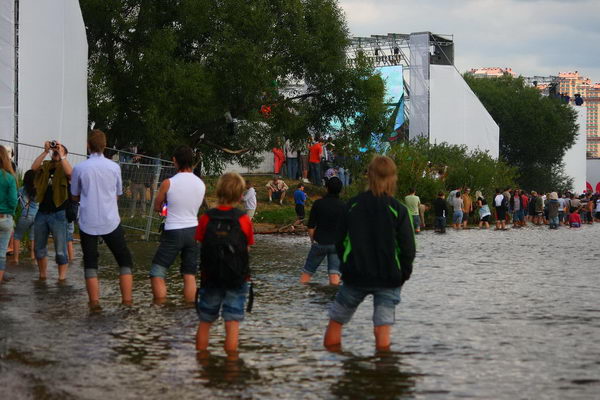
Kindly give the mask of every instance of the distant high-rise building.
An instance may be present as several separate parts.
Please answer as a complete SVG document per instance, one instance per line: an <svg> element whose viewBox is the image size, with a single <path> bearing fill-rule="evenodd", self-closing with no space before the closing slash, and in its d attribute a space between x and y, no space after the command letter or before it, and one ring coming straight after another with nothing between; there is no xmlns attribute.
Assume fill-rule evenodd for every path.
<svg viewBox="0 0 600 400"><path fill-rule="evenodd" d="M581 76L578 71L573 72L563 72L558 74L556 90L558 95L566 95L570 97L570 102L574 104L576 94L579 94L583 99L583 106L587 107L587 152L588 158L600 158L600 127L598 119L600 114L600 83L592 83L590 79Z"/></svg>

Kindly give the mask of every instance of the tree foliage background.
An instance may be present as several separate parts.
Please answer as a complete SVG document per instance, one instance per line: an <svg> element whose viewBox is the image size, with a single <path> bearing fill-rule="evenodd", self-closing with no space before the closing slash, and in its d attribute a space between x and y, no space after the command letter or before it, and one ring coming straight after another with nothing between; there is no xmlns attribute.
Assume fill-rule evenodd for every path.
<svg viewBox="0 0 600 400"><path fill-rule="evenodd" d="M322 134L331 132L331 119L339 120L343 129L340 135L355 135L365 142L371 132L380 130L385 123L384 83L368 64L360 59L352 68L348 65L345 52L349 39L346 23L336 0L80 0L89 42L89 118L109 134L109 144L121 147L131 143L140 144L147 153L168 155L176 144L187 143L198 149L207 172L216 172L228 161L234 160L249 166L257 162L257 155L272 146L276 139L284 136L298 143L305 140L311 132ZM306 83L308 91L293 98L283 96L280 89L298 80ZM227 111L240 122L234 134L229 131L224 116ZM229 154L221 149L250 149L242 154ZM272 107L268 117L259 111L264 104Z"/></svg>
<svg viewBox="0 0 600 400"><path fill-rule="evenodd" d="M575 143L578 127L576 123L576 112L568 105L555 98L541 95L538 89L526 86L523 79L508 76L492 79L480 79L465 75L465 79L500 127L500 157L509 164L518 168L519 174L517 181L522 188L545 192L555 190L572 189L572 178L565 175L562 160L565 153Z"/></svg>

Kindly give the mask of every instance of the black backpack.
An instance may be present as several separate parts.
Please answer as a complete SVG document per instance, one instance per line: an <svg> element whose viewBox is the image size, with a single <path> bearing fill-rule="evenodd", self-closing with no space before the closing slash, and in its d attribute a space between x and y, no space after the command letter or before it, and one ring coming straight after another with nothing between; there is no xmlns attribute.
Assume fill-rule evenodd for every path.
<svg viewBox="0 0 600 400"><path fill-rule="evenodd" d="M239 220L244 214L241 210L234 208L227 211L212 209L207 212L209 219L202 244L200 263L201 272L205 273L207 282L203 282L203 286L207 283L212 286L222 287L228 289L239 288L250 274L247 238L241 228Z"/></svg>

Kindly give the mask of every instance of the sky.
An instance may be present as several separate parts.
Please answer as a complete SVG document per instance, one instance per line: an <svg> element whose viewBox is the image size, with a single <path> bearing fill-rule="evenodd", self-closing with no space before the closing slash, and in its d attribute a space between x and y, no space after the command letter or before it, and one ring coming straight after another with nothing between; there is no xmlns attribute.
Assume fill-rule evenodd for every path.
<svg viewBox="0 0 600 400"><path fill-rule="evenodd" d="M519 75L527 76L542 75L556 75L561 72L578 70L582 76L591 78L593 82L600 82L600 0L381 0L339 0L339 4L344 11L351 36L369 36L374 34L405 33L428 31L441 34L453 34L455 46L455 65L462 72L472 68L489 67L510 67Z"/></svg>

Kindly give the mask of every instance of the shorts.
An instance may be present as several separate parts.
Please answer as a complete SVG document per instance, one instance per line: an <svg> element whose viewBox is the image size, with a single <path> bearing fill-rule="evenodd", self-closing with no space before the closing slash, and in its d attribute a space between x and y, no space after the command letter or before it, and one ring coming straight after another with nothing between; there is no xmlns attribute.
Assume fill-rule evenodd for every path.
<svg viewBox="0 0 600 400"><path fill-rule="evenodd" d="M246 209L246 213L250 219L251 220L253 219L256 211L256 209Z"/></svg>
<svg viewBox="0 0 600 400"><path fill-rule="evenodd" d="M463 216L463 212L461 211L454 211L453 216L453 224L458 224L462 223Z"/></svg>
<svg viewBox="0 0 600 400"><path fill-rule="evenodd" d="M358 307L364 300L367 295L372 294L374 307L372 319L374 326L391 325L395 324L395 308L400 302L401 287L391 288L369 288L357 287L343 284L340 288L330 308L329 313L330 319L342 324L348 323Z"/></svg>
<svg viewBox="0 0 600 400"><path fill-rule="evenodd" d="M578 228L582 227L580 225L580 223L576 222L572 222L571 224L570 222L570 227L573 228Z"/></svg>
<svg viewBox="0 0 600 400"><path fill-rule="evenodd" d="M418 215L412 215L413 227L416 231L417 230L420 228L420 216Z"/></svg>
<svg viewBox="0 0 600 400"><path fill-rule="evenodd" d="M326 256L327 258L327 262L328 274L335 274L340 275L340 261L334 244L326 245L321 245L315 242L312 245L309 251L304 267L303 272L313 275Z"/></svg>
<svg viewBox="0 0 600 400"><path fill-rule="evenodd" d="M524 217L523 212L523 210L518 210L513 212L513 220L516 221L523 221Z"/></svg>
<svg viewBox="0 0 600 400"><path fill-rule="evenodd" d="M34 228L35 214L33 215L21 215L16 225L14 232L14 236L15 240L22 240L25 234L25 233L29 232L29 240L34 240Z"/></svg>
<svg viewBox="0 0 600 400"><path fill-rule="evenodd" d="M247 282L237 289L229 289L214 287L201 287L198 291L196 304L196 308L200 321L212 323L217 320L220 313L224 321L243 321L245 314L244 306L249 292L249 283Z"/></svg>
<svg viewBox="0 0 600 400"><path fill-rule="evenodd" d="M490 218L490 215L489 214L483 217L481 217L480 221L487 222L489 222Z"/></svg>
<svg viewBox="0 0 600 400"><path fill-rule="evenodd" d="M284 191L273 191L272 194L272 198L273 200L277 200L281 199L282 195L283 192L284 194Z"/></svg>
<svg viewBox="0 0 600 400"><path fill-rule="evenodd" d="M198 266L198 245L195 239L196 227L168 230L163 231L160 238L160 243L153 259L149 276L154 277L165 278L169 267L174 263L177 257L181 252L181 264L180 271L182 275L196 275Z"/></svg>
<svg viewBox="0 0 600 400"><path fill-rule="evenodd" d="M595 217L596 219L600 219L600 212L595 212Z"/></svg>
<svg viewBox="0 0 600 400"><path fill-rule="evenodd" d="M302 204L296 204L295 207L295 211L298 218L298 219L303 220L305 217L305 206Z"/></svg>
<svg viewBox="0 0 600 400"><path fill-rule="evenodd" d="M464 221L462 222L468 221L469 216L470 214L466 212L463 211L462 221Z"/></svg>
<svg viewBox="0 0 600 400"><path fill-rule="evenodd" d="M496 218L498 221L503 220L505 220L506 216L506 210L504 207L500 206L501 207L496 207Z"/></svg>

